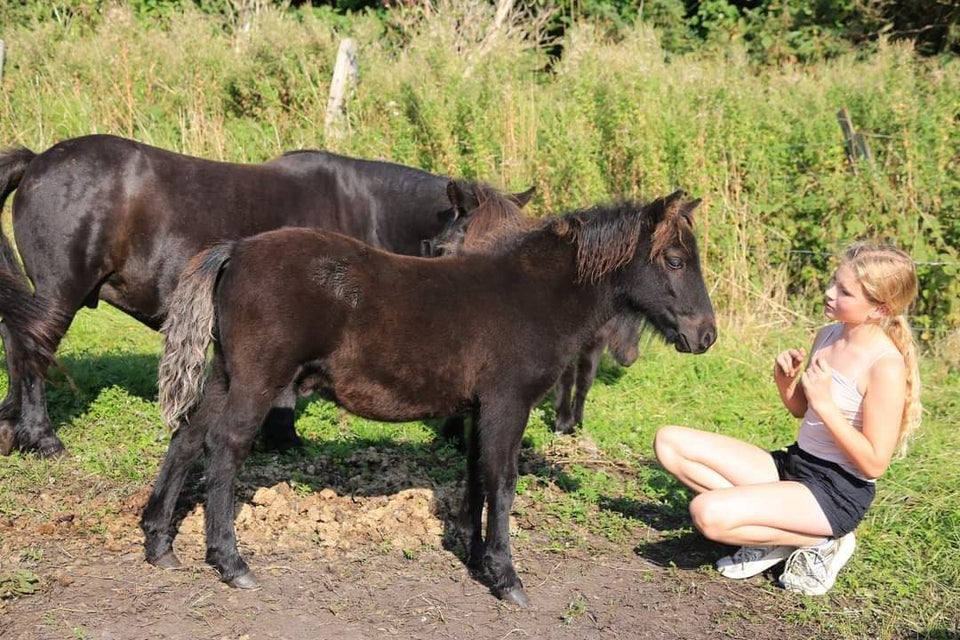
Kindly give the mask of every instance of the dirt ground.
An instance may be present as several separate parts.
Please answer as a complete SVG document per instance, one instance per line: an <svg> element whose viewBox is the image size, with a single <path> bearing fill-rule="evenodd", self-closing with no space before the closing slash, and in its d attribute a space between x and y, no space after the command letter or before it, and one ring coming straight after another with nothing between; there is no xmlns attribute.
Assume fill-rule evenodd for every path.
<svg viewBox="0 0 960 640"><path fill-rule="evenodd" d="M311 485L293 481L289 464L246 465L239 490L237 527L241 550L262 585L258 591L230 590L203 561L202 506L194 503L203 481L197 478L193 495L184 507L176 548L185 568L164 571L145 564L138 519L150 487L90 487L88 478L63 486L39 488L26 515L0 515L0 576L22 576L21 584L0 591L0 639L86 638L107 640L172 639L280 639L453 638L461 639L552 638L557 640L595 638L742 638L755 640L824 637L791 621L799 602L773 586L771 575L740 582L727 581L701 566L725 550L695 535L665 536L654 527L632 544L618 545L583 530L580 544L560 550L548 534L559 524L541 503L518 496L516 517L512 523L514 559L532 604L523 609L501 603L463 564L450 529L461 492L459 483L434 486L418 468L389 450L357 450L338 471ZM311 478L323 477L322 461L299 460L294 464Z"/></svg>

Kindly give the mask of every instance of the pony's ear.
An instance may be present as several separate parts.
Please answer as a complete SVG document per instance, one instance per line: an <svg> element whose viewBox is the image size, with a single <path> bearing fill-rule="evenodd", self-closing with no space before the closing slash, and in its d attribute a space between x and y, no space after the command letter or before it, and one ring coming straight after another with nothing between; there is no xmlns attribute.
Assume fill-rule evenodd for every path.
<svg viewBox="0 0 960 640"><path fill-rule="evenodd" d="M464 196L462 190L455 180L449 180L446 186L446 194L452 206L452 218L447 222L451 222L461 217L464 212L464 208L463 204L464 200Z"/></svg>
<svg viewBox="0 0 960 640"><path fill-rule="evenodd" d="M453 208L453 220L468 216L479 206L478 198L472 184L458 180L449 180L446 189L447 196L450 201Z"/></svg>
<svg viewBox="0 0 960 640"><path fill-rule="evenodd" d="M522 208L528 204L532 198L536 190L536 186L532 186L527 190L520 193L511 194L510 196L515 202L519 208Z"/></svg>

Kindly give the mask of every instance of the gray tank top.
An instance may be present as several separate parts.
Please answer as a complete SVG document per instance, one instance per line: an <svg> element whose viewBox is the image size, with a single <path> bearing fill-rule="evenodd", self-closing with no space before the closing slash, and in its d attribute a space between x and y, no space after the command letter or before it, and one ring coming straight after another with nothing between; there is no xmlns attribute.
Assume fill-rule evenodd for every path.
<svg viewBox="0 0 960 640"><path fill-rule="evenodd" d="M836 463L849 473L865 481L875 482L875 479L865 478L862 473L837 446L833 437L819 416L813 409L808 407L798 432L798 445L805 451L819 458ZM849 374L844 374L832 369L832 396L837 406L853 427L862 432L863 424L863 397L857 386L857 379L863 371L867 370L880 358L890 355L902 355L895 349L886 349L877 354L860 369ZM813 354L836 341L842 333L842 324L838 323L829 327L821 336L820 340L813 348Z"/></svg>

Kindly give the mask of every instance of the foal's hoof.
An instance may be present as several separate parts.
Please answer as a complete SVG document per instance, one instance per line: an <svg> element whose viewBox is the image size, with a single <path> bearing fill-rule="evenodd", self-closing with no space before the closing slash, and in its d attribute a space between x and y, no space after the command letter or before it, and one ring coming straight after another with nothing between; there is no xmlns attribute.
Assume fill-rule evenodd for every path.
<svg viewBox="0 0 960 640"><path fill-rule="evenodd" d="M529 605L529 599L522 588L518 587L500 593L499 597L506 602L516 605L520 607L525 607Z"/></svg>
<svg viewBox="0 0 960 640"><path fill-rule="evenodd" d="M250 571L233 579L226 581L229 586L235 588L249 590L259 589L261 587Z"/></svg>
<svg viewBox="0 0 960 640"><path fill-rule="evenodd" d="M179 560L173 552L169 552L154 560L147 560L153 565L162 569L177 569L181 568L181 564Z"/></svg>

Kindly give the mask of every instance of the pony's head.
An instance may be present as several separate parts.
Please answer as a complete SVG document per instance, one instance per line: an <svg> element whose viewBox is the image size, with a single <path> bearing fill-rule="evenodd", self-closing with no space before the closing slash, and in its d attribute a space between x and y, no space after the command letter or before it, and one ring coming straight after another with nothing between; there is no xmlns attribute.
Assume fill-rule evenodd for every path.
<svg viewBox="0 0 960 640"><path fill-rule="evenodd" d="M421 243L421 255L425 257L436 257L442 255L458 254L466 251L481 252L498 238L522 230L525 218L520 210L531 200L536 187L514 194L504 194L482 183L468 183L461 181L450 181L447 186L447 194L452 206L452 216L438 235Z"/></svg>
<svg viewBox="0 0 960 640"><path fill-rule="evenodd" d="M696 239L693 230L693 211L702 201L683 202L684 192L678 191L645 205L625 202L615 206L571 214L562 218L561 233L568 234L577 244L578 279L582 282L595 282L609 275L613 286L613 302L616 313L632 313L640 316L680 352L704 353L714 342L717 334L714 312L702 275Z"/></svg>

